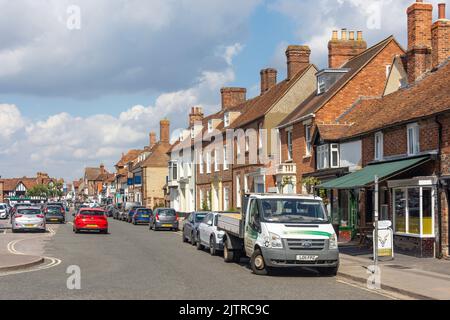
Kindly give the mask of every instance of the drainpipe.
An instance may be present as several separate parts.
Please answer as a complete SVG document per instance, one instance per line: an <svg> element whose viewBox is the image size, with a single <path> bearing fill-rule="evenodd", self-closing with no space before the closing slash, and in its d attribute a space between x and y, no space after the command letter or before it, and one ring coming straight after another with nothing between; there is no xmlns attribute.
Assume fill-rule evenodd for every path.
<svg viewBox="0 0 450 320"><path fill-rule="evenodd" d="M442 251L442 213L441 196L441 192L444 191L442 186L441 179L442 175L441 164L442 142L442 131L443 125L439 120L437 115L434 120L438 126L438 164L439 162L437 173L437 177L438 179L437 183L438 199L437 203L438 215L439 237L438 238L438 251L437 258L442 259L443 256Z"/></svg>

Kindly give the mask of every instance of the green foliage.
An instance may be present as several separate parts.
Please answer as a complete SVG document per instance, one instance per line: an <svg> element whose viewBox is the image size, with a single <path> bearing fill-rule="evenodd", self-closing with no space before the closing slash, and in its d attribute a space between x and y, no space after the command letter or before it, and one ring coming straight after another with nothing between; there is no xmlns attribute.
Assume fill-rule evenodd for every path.
<svg viewBox="0 0 450 320"><path fill-rule="evenodd" d="M302 182L305 187L306 191L311 194L313 192L313 188L320 184L321 182L320 180L314 177L306 177L308 178L304 178Z"/></svg>
<svg viewBox="0 0 450 320"><path fill-rule="evenodd" d="M62 192L63 184L60 182L56 182L58 183L53 183L48 185L42 184L38 184L33 187L29 190L27 192L27 196L32 197L42 197L46 198L57 197L62 197L63 195L63 190Z"/></svg>

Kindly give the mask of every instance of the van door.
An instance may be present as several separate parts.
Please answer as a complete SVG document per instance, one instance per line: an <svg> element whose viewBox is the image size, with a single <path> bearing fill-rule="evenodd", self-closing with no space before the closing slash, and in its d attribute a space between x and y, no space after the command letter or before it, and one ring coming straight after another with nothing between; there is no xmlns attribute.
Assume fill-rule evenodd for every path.
<svg viewBox="0 0 450 320"><path fill-rule="evenodd" d="M249 206L249 210L248 219L246 224L244 241L245 245L245 249L248 256L252 256L256 242L261 228L260 223L260 212L258 202L256 199L252 199Z"/></svg>

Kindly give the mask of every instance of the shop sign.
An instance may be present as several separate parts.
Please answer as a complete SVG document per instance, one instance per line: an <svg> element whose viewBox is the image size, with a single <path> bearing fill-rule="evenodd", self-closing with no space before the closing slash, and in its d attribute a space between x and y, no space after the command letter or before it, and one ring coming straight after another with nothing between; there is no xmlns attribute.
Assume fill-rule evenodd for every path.
<svg viewBox="0 0 450 320"><path fill-rule="evenodd" d="M388 220L378 221L378 243L377 248L379 257L394 257L393 240L393 235L392 222ZM373 234L375 240L375 229Z"/></svg>

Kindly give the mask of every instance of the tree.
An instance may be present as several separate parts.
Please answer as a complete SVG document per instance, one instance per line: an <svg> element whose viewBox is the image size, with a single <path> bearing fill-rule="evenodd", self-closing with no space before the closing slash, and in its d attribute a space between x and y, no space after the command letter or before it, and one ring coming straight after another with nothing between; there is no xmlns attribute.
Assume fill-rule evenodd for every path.
<svg viewBox="0 0 450 320"><path fill-rule="evenodd" d="M34 186L29 190L27 192L27 196L32 197L42 197L47 198L49 195L50 191L48 186L43 184L38 184Z"/></svg>

